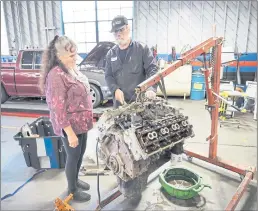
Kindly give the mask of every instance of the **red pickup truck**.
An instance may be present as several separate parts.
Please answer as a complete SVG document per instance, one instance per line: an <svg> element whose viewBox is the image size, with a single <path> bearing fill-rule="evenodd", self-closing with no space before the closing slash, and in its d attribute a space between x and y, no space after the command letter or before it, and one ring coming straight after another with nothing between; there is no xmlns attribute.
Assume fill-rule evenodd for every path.
<svg viewBox="0 0 258 211"><path fill-rule="evenodd" d="M25 50L20 50L17 59L16 63L1 63L1 103L5 102L11 97L46 97L41 94L38 84L41 69L41 59L43 50L35 49L27 49ZM93 103L94 108L98 106L102 103L108 101L112 97L110 92L106 84L104 77L104 73L105 57L108 50L113 47L114 43L106 42L101 42L87 55L88 56L77 64L82 73L88 77L91 88L91 92Z"/></svg>

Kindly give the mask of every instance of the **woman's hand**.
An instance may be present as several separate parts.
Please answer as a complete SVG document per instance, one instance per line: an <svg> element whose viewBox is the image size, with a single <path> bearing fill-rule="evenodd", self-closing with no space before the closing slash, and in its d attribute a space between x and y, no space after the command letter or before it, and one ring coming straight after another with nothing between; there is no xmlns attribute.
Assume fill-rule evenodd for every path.
<svg viewBox="0 0 258 211"><path fill-rule="evenodd" d="M76 135L74 134L70 135L68 135L67 138L68 138L69 146L75 148L77 147L79 143L78 144L78 139Z"/></svg>
<svg viewBox="0 0 258 211"><path fill-rule="evenodd" d="M78 144L78 138L74 132L71 126L68 126L64 128L64 130L67 136L69 144L69 146L74 148L78 146L79 142Z"/></svg>

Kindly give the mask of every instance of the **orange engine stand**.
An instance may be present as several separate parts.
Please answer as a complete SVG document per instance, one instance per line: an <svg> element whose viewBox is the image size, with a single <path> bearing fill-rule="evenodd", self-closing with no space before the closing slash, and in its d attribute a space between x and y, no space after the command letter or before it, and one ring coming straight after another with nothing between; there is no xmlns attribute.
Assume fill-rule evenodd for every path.
<svg viewBox="0 0 258 211"><path fill-rule="evenodd" d="M217 45L215 49L215 59L214 75L213 88L209 80L210 75L208 70L206 66L206 62L205 53L204 54L204 73L205 77L206 87L208 106L211 110L211 135L207 139L207 141L210 141L209 148L209 156L207 157L201 155L190 151L185 150L185 154L190 157L194 157L215 165L229 170L238 174L244 177L236 192L229 203L225 209L227 211L231 210L235 210L236 207L246 189L248 185L252 179L255 171L255 167L243 167L234 165L217 157L218 133L218 115L219 103L216 99L216 96L212 96L212 91L219 94L220 88L220 77L221 55L221 45Z"/></svg>
<svg viewBox="0 0 258 211"><path fill-rule="evenodd" d="M256 167L244 167L236 166L217 157L218 133L218 125L219 123L218 118L219 102L217 98L213 94L213 92L219 95L220 87L220 79L221 57L221 50L223 42L223 38L221 37L219 38L210 38L194 48L184 53L178 61L173 63L173 64L165 69L159 74L153 76L139 85L136 91L139 93L147 89L161 80L161 77L166 77L170 73L174 71L179 67L185 64L198 56L203 55L204 57L204 71L206 87L208 105L207 106L211 113L211 134L206 140L210 142L209 145L209 153L208 157L189 151L185 150L185 154L190 157L194 157L215 165L229 170L233 172L237 173L244 177L236 192L229 203L225 210L234 210L247 187L250 182L253 178ZM212 70L212 77L210 74L206 61L206 52L213 47L213 51L214 59L213 63L214 65L211 70Z"/></svg>

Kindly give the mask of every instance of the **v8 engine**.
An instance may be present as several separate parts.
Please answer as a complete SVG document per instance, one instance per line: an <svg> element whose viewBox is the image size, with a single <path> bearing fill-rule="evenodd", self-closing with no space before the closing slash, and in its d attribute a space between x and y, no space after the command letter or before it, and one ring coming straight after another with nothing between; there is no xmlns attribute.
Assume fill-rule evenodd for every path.
<svg viewBox="0 0 258 211"><path fill-rule="evenodd" d="M146 178L150 173L162 165L160 161L165 155L166 153L171 154L171 150L182 143L187 138L194 136L193 127L188 121L188 117L183 115L179 110L168 104L168 102L160 98L153 100L145 100L142 102L135 102L118 108L113 110L109 110L104 112L97 123L97 128L99 132L98 140L99 142L98 155L100 159L104 161L109 168L117 175L120 182L120 191L125 194L128 181L137 181L142 177ZM138 185L134 186L130 185L129 189L140 189Z"/></svg>

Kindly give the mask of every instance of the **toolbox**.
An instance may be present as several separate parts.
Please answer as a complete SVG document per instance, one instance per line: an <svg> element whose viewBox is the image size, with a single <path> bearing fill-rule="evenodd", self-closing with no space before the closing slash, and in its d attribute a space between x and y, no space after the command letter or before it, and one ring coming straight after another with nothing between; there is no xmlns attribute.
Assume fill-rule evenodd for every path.
<svg viewBox="0 0 258 211"><path fill-rule="evenodd" d="M32 167L36 169L48 169L52 168L57 169L64 168L66 160L66 155L62 140L60 136L56 136L54 133L51 121L48 117L40 117L35 121L30 124L26 124L22 126L20 131L14 137L15 140L18 141L23 153L26 164L28 167Z"/></svg>

